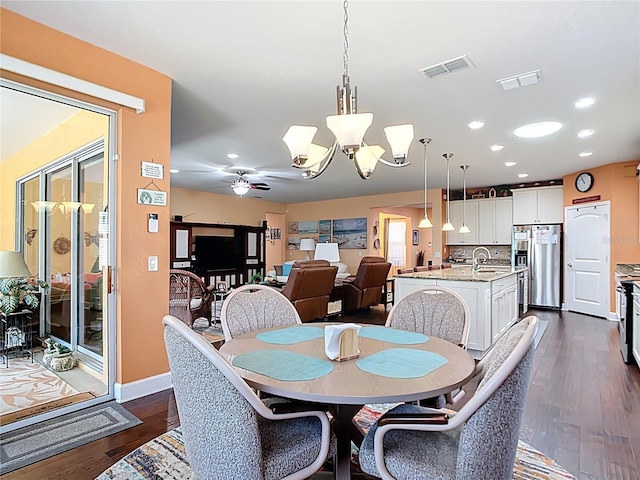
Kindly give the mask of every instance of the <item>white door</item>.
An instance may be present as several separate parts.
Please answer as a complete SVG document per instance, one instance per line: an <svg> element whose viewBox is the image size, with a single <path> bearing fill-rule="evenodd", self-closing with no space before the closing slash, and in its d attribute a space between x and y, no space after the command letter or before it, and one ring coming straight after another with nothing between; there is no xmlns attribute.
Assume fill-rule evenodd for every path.
<svg viewBox="0 0 640 480"><path fill-rule="evenodd" d="M609 201L585 206L566 208L566 216L567 222L565 236L566 253L565 270L565 297L567 309L573 311L606 318L609 314L610 266L610 249L609 245L610 229L610 206Z"/></svg>

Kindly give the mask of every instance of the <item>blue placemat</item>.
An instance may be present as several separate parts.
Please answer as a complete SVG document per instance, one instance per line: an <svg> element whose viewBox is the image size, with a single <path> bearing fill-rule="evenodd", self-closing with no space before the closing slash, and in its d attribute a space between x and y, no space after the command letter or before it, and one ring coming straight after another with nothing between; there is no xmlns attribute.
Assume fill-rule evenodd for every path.
<svg viewBox="0 0 640 480"><path fill-rule="evenodd" d="M374 326L370 326L361 328L359 336L391 343L400 344L415 344L424 343L429 340L428 336L420 333L407 331L384 327Z"/></svg>
<svg viewBox="0 0 640 480"><path fill-rule="evenodd" d="M256 335L257 339L266 343L277 344L294 344L310 340L324 337L324 328L305 326L293 326L287 328L263 332Z"/></svg>
<svg viewBox="0 0 640 480"><path fill-rule="evenodd" d="M418 378L428 374L449 362L446 358L438 354L421 350L402 348L391 348L358 360L356 363L361 370L380 376L395 378Z"/></svg>
<svg viewBox="0 0 640 480"><path fill-rule="evenodd" d="M307 356L284 350L274 349L266 349L241 354L233 358L232 365L280 380L287 381L300 381L316 379L332 372L334 368L331 361Z"/></svg>

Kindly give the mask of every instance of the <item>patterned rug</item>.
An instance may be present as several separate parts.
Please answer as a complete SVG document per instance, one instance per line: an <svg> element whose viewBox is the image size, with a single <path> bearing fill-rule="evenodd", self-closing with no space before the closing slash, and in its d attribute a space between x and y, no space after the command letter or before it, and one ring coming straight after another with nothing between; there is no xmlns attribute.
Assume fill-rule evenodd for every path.
<svg viewBox="0 0 640 480"><path fill-rule="evenodd" d="M4 425L28 416L48 410L52 406L58 408L63 405L85 400L94 396L89 393L81 393L67 383L55 374L37 362L26 358L9 359L8 367L0 364L0 425Z"/></svg>
<svg viewBox="0 0 640 480"><path fill-rule="evenodd" d="M213 325L210 326L205 318L198 318L194 323L192 328L196 332L200 334L206 338L210 343L215 344L224 340L224 336L222 331L220 321L214 321Z"/></svg>
<svg viewBox="0 0 640 480"><path fill-rule="evenodd" d="M162 479L185 480L192 478L192 471L187 462L180 428L176 428L146 443L116 463L95 479L98 480L122 479L133 480L151 480ZM520 440L518 447L513 475L513 480L561 480L570 479L575 480L575 477L566 471L552 460Z"/></svg>

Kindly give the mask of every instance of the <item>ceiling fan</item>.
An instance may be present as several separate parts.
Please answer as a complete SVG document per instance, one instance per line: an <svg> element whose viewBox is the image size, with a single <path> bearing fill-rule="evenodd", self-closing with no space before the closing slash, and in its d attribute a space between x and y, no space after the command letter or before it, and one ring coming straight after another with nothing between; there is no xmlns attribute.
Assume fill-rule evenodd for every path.
<svg viewBox="0 0 640 480"><path fill-rule="evenodd" d="M271 186L270 188L266 183L254 183L250 182L244 178L244 175L248 173L244 171L237 171L239 178L232 182L230 186L234 193L240 196L244 196L248 191L252 189L261 190L270 190Z"/></svg>

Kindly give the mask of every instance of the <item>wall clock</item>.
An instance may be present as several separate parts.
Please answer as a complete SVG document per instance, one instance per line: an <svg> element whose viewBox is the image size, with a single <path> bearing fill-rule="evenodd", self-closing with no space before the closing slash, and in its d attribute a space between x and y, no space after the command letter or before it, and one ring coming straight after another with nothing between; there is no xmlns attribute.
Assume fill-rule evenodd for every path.
<svg viewBox="0 0 640 480"><path fill-rule="evenodd" d="M594 178L592 174L588 172L584 172L579 174L576 178L575 182L575 186L578 191L583 193L589 191L593 186L594 182Z"/></svg>

